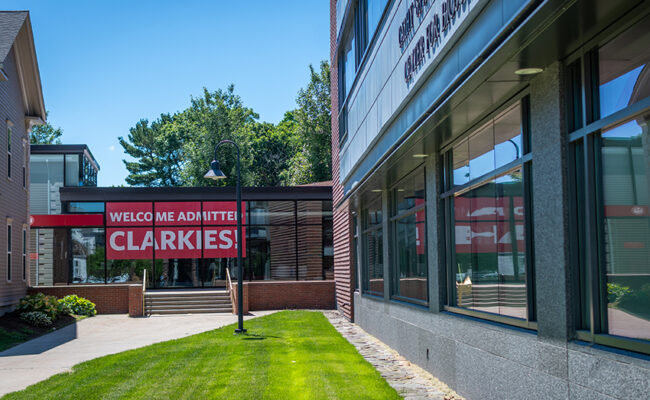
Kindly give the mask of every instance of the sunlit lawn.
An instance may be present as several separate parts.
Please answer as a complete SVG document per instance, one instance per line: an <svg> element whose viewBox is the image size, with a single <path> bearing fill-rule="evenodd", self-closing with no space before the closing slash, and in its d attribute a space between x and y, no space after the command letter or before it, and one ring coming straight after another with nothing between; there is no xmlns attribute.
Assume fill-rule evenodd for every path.
<svg viewBox="0 0 650 400"><path fill-rule="evenodd" d="M185 338L161 343L77 364L71 373L60 374L24 390L7 395L8 399L101 399L122 398L155 399L310 399L396 399L401 398L337 331L320 312L285 311L246 321L247 335L233 335L234 325Z"/></svg>

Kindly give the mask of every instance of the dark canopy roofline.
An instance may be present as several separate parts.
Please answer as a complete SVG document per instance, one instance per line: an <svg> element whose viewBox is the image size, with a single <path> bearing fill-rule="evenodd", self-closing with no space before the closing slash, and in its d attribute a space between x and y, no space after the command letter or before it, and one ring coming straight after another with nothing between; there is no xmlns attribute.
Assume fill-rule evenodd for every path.
<svg viewBox="0 0 650 400"><path fill-rule="evenodd" d="M30 154L81 154L86 153L90 160L96 167L97 171L99 171L100 167L87 145L83 144L30 144Z"/></svg>
<svg viewBox="0 0 650 400"><path fill-rule="evenodd" d="M90 202L113 201L232 201L235 197L235 187L168 187L162 188L148 187L144 188L140 187L61 187L60 192L60 201L65 202ZM258 201L267 200L332 200L332 186L293 186L291 187L242 187L242 200Z"/></svg>

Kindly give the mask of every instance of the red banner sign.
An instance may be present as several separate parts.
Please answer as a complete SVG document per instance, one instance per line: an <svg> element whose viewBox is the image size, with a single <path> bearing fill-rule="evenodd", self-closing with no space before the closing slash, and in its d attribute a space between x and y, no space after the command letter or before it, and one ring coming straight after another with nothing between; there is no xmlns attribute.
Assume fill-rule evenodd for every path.
<svg viewBox="0 0 650 400"><path fill-rule="evenodd" d="M147 259L188 258L224 258L237 256L237 224L236 202L118 202L106 203L106 225L111 228L106 229L107 259ZM243 229L242 253L245 257L245 227ZM242 201L242 223L245 223L245 203Z"/></svg>
<svg viewBox="0 0 650 400"><path fill-rule="evenodd" d="M183 227L147 228L136 227L116 228L107 228L106 232L107 244L106 254L108 259L150 259L154 257L154 249L156 259L178 258L228 258L237 256L237 228L230 226L221 227ZM242 256L245 257L245 228L241 227L244 239L242 245Z"/></svg>
<svg viewBox="0 0 650 400"><path fill-rule="evenodd" d="M158 202L154 203L132 202L106 203L106 226L182 226L213 225L237 225L236 202L203 202L203 208L200 202ZM242 223L245 223L245 202L242 202Z"/></svg>

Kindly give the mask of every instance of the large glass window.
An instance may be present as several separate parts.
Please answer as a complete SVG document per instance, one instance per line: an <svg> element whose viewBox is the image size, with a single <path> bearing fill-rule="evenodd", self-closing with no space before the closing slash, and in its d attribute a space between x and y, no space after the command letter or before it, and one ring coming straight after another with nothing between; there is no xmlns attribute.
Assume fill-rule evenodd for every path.
<svg viewBox="0 0 650 400"><path fill-rule="evenodd" d="M80 154L65 154L65 186L69 186L73 187L82 186L80 171Z"/></svg>
<svg viewBox="0 0 650 400"><path fill-rule="evenodd" d="M339 105L342 106L352 86L356 73L356 56L354 31L348 35L348 36L342 46L342 51L340 56L339 73L339 88L340 98Z"/></svg>
<svg viewBox="0 0 650 400"><path fill-rule="evenodd" d="M68 202L67 205L67 213L104 213L104 202Z"/></svg>
<svg viewBox="0 0 650 400"><path fill-rule="evenodd" d="M650 51L647 46L650 34L647 28L650 18L646 16L626 31L614 38L605 42L596 50L587 51L574 65L582 65L586 83L587 103L596 105L592 114L585 117L574 112L583 106L572 106L570 120L578 121L569 126L576 131L571 137L575 187L575 198L573 210L576 241L573 247L574 262L579 267L581 329L577 332L580 339L646 353L650 353L650 213L649 209L650 185L650 154L648 126L650 108L641 109L632 106L650 100ZM569 89L569 95L576 99L583 88L575 83ZM619 117L612 121L611 116L616 113Z"/></svg>
<svg viewBox="0 0 650 400"><path fill-rule="evenodd" d="M44 154L33 154L30 158L30 210L31 214L60 214L61 212L59 197L59 188L63 186L64 182L64 156L61 154L52 155Z"/></svg>
<svg viewBox="0 0 650 400"><path fill-rule="evenodd" d="M362 237L363 245L362 293L384 297L384 273L383 240L382 217L382 206L381 195L369 202L368 206L363 211L363 219L364 229Z"/></svg>
<svg viewBox="0 0 650 400"><path fill-rule="evenodd" d="M647 120L641 119L627 122L603 132L601 136L603 207L602 222L607 295L607 327L610 334L643 339L650 339L650 218L648 198L649 169Z"/></svg>
<svg viewBox="0 0 650 400"><path fill-rule="evenodd" d="M532 326L527 322L534 319L529 283L532 269L532 260L528 245L527 217L530 212L529 183L527 178L530 174L532 156L528 153L527 126L522 115L527 115L528 99L524 98L500 112L475 131L444 152L443 160L447 185L442 196L442 202L445 213L447 245L446 254L449 281L448 300L450 310L466 313L472 311L473 315L527 327Z"/></svg>
<svg viewBox="0 0 650 400"><path fill-rule="evenodd" d="M391 221L393 228L394 239L393 243L395 258L395 262L391 264L391 274L392 278L391 291L392 297L403 300L424 303L428 302L428 275L426 257L426 235L425 186L423 170L419 170L398 183L392 190L394 203Z"/></svg>
<svg viewBox="0 0 650 400"><path fill-rule="evenodd" d="M152 287L153 276L151 268L152 262L151 260L107 260L106 275L106 283L124 283L141 284L144 277L145 270L147 270L147 287Z"/></svg>
<svg viewBox="0 0 650 400"><path fill-rule="evenodd" d="M103 228L74 228L70 229L72 265L71 283L105 283L105 237Z"/></svg>
<svg viewBox="0 0 650 400"><path fill-rule="evenodd" d="M650 70L647 65L650 60L650 53L647 48L647 44L650 40L650 31L648 27L650 22L648 17L600 48L598 52L598 65L599 99L600 117L603 118L627 107L650 95Z"/></svg>

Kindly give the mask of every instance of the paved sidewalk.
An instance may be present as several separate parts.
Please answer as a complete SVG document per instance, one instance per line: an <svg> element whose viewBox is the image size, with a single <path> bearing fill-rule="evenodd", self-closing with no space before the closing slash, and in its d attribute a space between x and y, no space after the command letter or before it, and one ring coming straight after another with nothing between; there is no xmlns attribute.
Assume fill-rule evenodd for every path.
<svg viewBox="0 0 650 400"><path fill-rule="evenodd" d="M101 315L82 320L77 323L24 343L0 353L0 395L19 390L59 373L70 371L71 367L81 362L103 356L160 342L184 337L214 329L237 322L237 316L230 314L191 314L189 315L157 315L146 318L130 318L126 315ZM269 314L273 311L251 313L246 319Z"/></svg>
<svg viewBox="0 0 650 400"><path fill-rule="evenodd" d="M343 337L356 347L360 354L371 364L375 367L384 379L406 400L426 399L441 400L458 400L463 399L443 383L421 368L411 363L388 346L363 330L357 325L348 321L337 311L323 311L324 314Z"/></svg>

